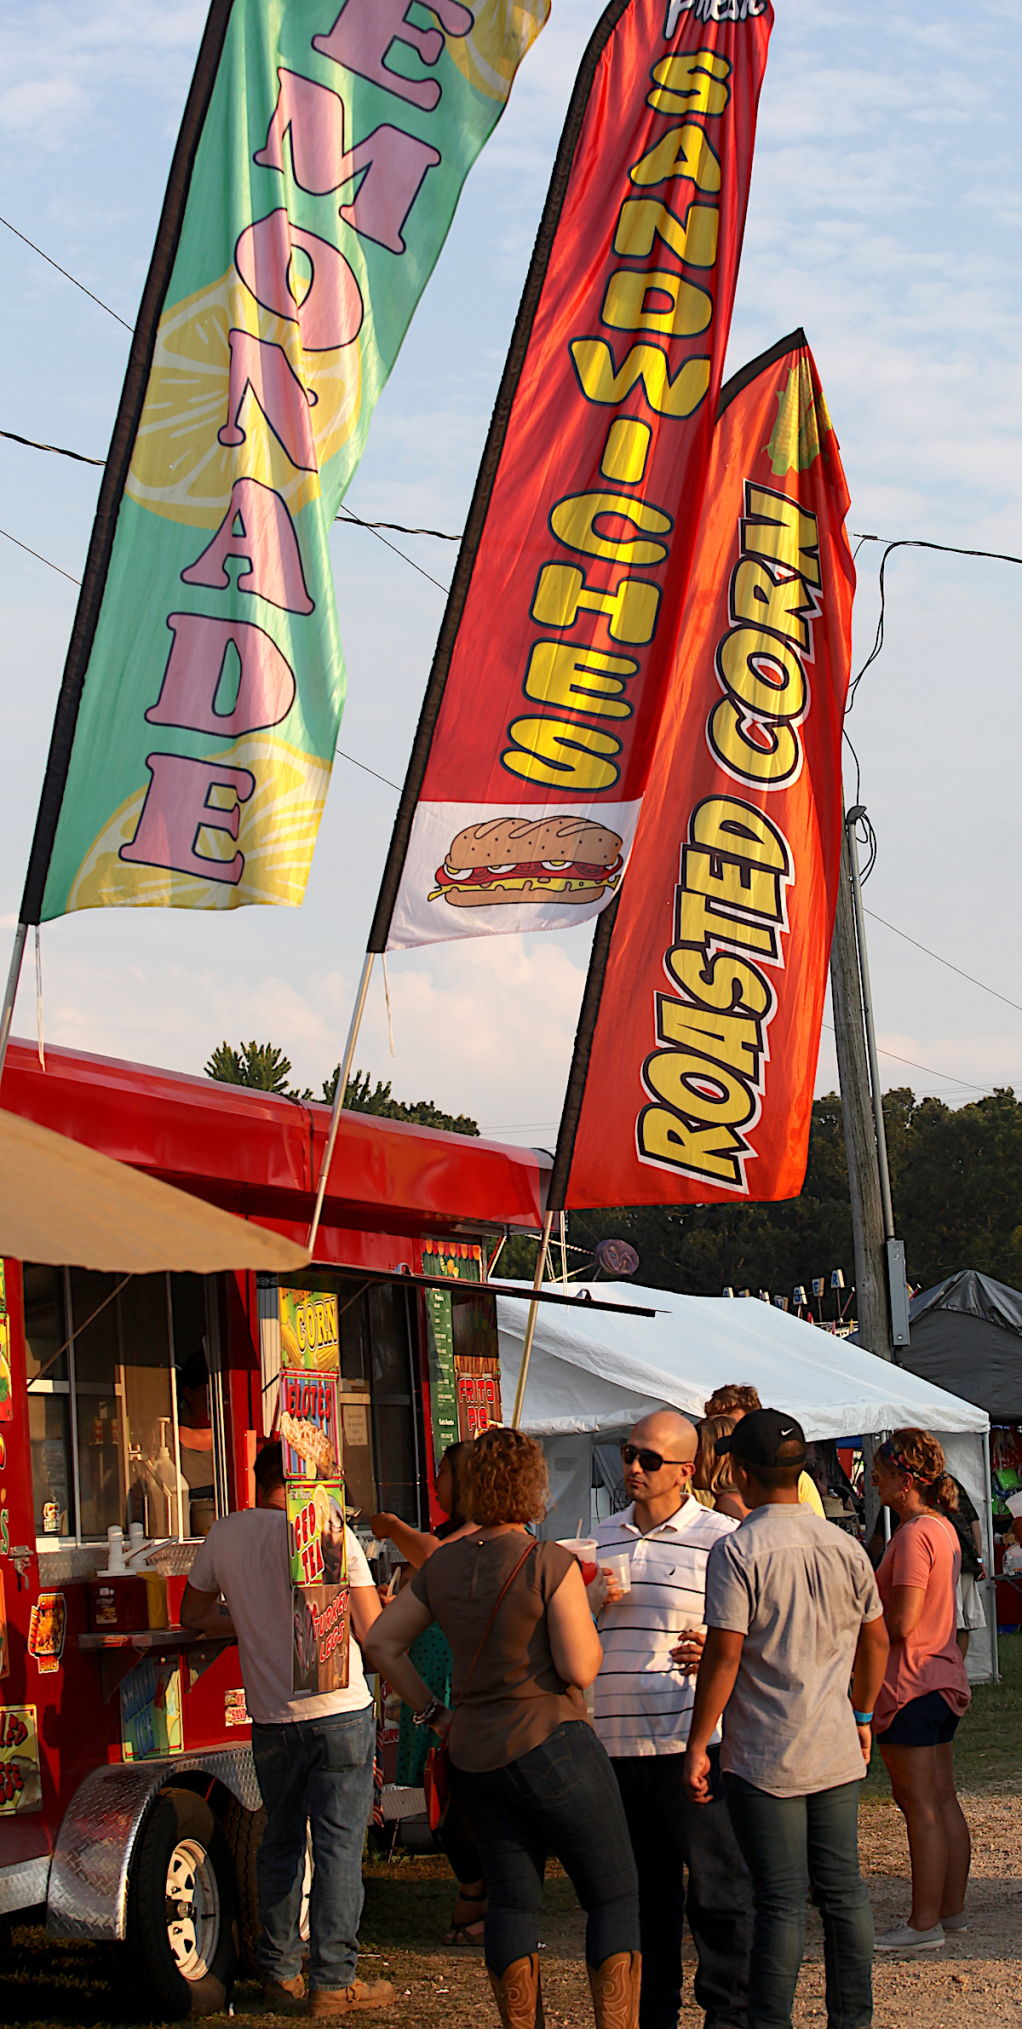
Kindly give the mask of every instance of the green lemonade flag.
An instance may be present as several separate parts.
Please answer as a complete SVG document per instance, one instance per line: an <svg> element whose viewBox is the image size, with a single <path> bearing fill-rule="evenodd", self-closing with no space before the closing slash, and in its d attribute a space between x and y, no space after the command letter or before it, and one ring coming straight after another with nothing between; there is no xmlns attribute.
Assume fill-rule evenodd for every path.
<svg viewBox="0 0 1022 2029"><path fill-rule="evenodd" d="M444 240L467 172L502 113L518 63L546 21L551 0L344 0L213 0L182 126L106 471L58 706L21 915L28 924L92 906L138 904L215 908L302 901L328 785L345 691L327 536L364 445L372 412Z"/></svg>

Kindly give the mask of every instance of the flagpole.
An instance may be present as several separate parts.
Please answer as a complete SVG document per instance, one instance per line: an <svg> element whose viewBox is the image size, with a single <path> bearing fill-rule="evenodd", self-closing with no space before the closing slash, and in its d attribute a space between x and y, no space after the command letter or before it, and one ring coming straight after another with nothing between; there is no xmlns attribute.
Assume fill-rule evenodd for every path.
<svg viewBox="0 0 1022 2029"><path fill-rule="evenodd" d="M27 936L28 924L19 921L16 929L9 972L0 1017L0 1081L2 1079L13 1018L14 1009L21 973Z"/></svg>
<svg viewBox="0 0 1022 2029"><path fill-rule="evenodd" d="M529 1306L521 1361L510 1427L519 1428L538 1312L538 1301L535 1295ZM549 1251L554 1218L557 1214L555 1209L549 1209L545 1214L540 1245L533 1282L533 1289L538 1292L543 1282Z"/></svg>
<svg viewBox="0 0 1022 2029"><path fill-rule="evenodd" d="M316 1201L307 1241L307 1253L312 1256L321 1218L323 1204L346 1091L365 1007L376 954L370 950L365 956L342 1059L339 1067L330 1125L320 1173Z"/></svg>

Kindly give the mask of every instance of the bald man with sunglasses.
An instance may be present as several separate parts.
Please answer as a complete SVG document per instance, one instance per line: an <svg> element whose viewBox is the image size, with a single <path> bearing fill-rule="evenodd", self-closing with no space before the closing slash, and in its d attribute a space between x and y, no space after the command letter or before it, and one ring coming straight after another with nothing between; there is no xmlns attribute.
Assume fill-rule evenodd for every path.
<svg viewBox="0 0 1022 2029"><path fill-rule="evenodd" d="M693 1423L674 1411L661 1411L641 1420L621 1449L624 1484L630 1505L597 1528L598 1556L628 1555L631 1589L622 1594L611 1579L597 1620L605 1657L595 1684L595 1726L616 1771L639 1872L642 1969L639 2029L677 2029L680 2005L683 1918L687 1916L696 1951L695 1999L704 2012L705 2029L745 2029L753 1902L749 1877L736 1842L720 1783L717 1746L710 1749L712 1802L697 1807L684 1788L685 1753L694 1700L695 1675L705 1636L705 1580L710 1549L737 1526L733 1519L701 1507L689 1492L698 1439Z"/></svg>

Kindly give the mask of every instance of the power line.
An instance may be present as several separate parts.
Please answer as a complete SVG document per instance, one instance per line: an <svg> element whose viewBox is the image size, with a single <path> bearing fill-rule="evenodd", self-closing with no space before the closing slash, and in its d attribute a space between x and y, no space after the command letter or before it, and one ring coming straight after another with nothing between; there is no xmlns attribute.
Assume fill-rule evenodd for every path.
<svg viewBox="0 0 1022 2029"><path fill-rule="evenodd" d="M19 444L25 447L56 455L92 466L104 467L106 460L90 457L71 450L35 441L9 430L0 430L0 437Z"/></svg>
<svg viewBox="0 0 1022 2029"><path fill-rule="evenodd" d="M348 521L371 530L384 545L390 549L441 591L446 598L449 589L405 553L379 532L382 526L394 527L394 524L374 524L360 521L349 509L342 507L338 519L344 516ZM406 533L417 533L413 529Z"/></svg>
<svg viewBox="0 0 1022 2029"><path fill-rule="evenodd" d="M871 909L866 909L865 913L930 957L961 977L1015 1010L1022 1013L1022 1006L956 965L884 919Z"/></svg>
<svg viewBox="0 0 1022 2029"><path fill-rule="evenodd" d="M0 225L4 226L66 279L101 308L131 334L134 328L105 302L23 233L8 220L0 215Z"/></svg>
<svg viewBox="0 0 1022 2029"><path fill-rule="evenodd" d="M973 1083L959 1079L952 1074L929 1067L901 1056L877 1045L879 1054L898 1062L922 1071L926 1074L978 1092L985 1096L989 1096L990 1088L986 1086L981 1087ZM835 1032L831 1024L823 1022L821 1026L833 1034Z"/></svg>
<svg viewBox="0 0 1022 2029"><path fill-rule="evenodd" d="M39 560L73 584L77 586L81 581L73 577L49 559L36 551L5 529L0 528L0 536L4 537L22 550Z"/></svg>

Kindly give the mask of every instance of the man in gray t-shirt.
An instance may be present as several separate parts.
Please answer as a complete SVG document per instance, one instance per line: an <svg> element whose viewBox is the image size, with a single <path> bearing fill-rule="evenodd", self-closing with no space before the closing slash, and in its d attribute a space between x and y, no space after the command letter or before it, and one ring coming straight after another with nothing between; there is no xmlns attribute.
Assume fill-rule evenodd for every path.
<svg viewBox="0 0 1022 2029"><path fill-rule="evenodd" d="M873 1703L883 1677L888 1643L873 1574L862 1547L798 1502L798 1477L805 1464L805 1436L795 1419L771 1408L747 1414L717 1447L730 1452L735 1486L751 1512L709 1555L706 1594L707 1638L690 1729L685 1784L695 1803L708 1797L708 1743L726 1707L721 1763L729 1811L752 1878L756 1914L750 1978L749 2029L788 2029L803 1947L806 1902L810 1889L822 1915L826 1941L827 2019L849 2029L867 2029L872 2020L872 1917L859 1870L857 1836L858 1787L868 1765Z"/></svg>

